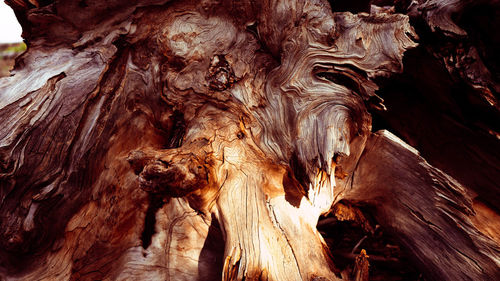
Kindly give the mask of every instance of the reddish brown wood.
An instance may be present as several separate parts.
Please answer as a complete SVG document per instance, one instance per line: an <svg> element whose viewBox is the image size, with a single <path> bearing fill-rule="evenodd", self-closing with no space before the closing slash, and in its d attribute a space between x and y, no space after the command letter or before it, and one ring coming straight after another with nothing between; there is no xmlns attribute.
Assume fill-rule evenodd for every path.
<svg viewBox="0 0 500 281"><path fill-rule="evenodd" d="M384 109L378 84L386 86L385 79L403 71L403 55L417 46L418 36L405 13L431 27L430 33L442 31L466 37L448 14L474 5L451 1L415 2L405 7L372 7L372 13L333 12L327 1L116 1L9 1L23 26L28 51L18 58L12 76L0 80L0 279L23 280L366 280L377 262L398 262L397 258L376 256L370 268L370 254L359 239L351 253L338 254L327 246L328 230L318 232L318 219L329 214L333 225L345 221L358 225L366 237L388 232L411 260L407 267L415 267L429 280L494 280L499 278L499 244L477 221L469 193L494 194L496 189L488 184L482 193L476 185L468 189L421 158L415 149L387 131L372 132L372 114ZM475 60L456 77L479 89L486 100L496 83L487 66ZM346 268L331 256L357 257ZM463 63L478 57L472 51L459 60ZM452 74L456 67L446 61L443 67ZM428 43L431 52L440 58L445 56ZM391 111L385 118L396 120ZM490 107L497 111L494 99Z"/></svg>

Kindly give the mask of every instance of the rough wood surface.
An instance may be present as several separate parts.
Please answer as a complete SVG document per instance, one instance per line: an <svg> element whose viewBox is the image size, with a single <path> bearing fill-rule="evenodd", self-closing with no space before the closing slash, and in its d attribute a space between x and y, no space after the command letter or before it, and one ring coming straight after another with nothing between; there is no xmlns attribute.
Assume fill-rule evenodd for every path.
<svg viewBox="0 0 500 281"><path fill-rule="evenodd" d="M373 6L372 13L333 12L327 1L127 1L32 1L8 0L22 23L29 50L18 58L13 76L0 79L0 261L0 279L13 280L367 280L370 254L362 250L351 273L337 268L322 234L316 229L320 216L330 212L334 204L344 201L368 206L377 222L394 236L428 280L493 280L499 278L500 247L470 220L475 215L465 188L449 176L428 164L408 145L388 132L371 133L372 122L369 110L384 109L376 84L403 69L403 53L417 46L418 37L406 15ZM422 19L432 27L465 36L441 15L462 7L453 1L442 1L433 13L420 14L418 8L409 15ZM479 71L480 78L466 81L486 87L495 82ZM490 186L485 194L496 190Z"/></svg>
<svg viewBox="0 0 500 281"><path fill-rule="evenodd" d="M439 170L429 165L415 150L387 131L381 131L371 136L367 142L366 147L351 176L338 185L339 196L345 200L360 201L373 208L373 214L379 223L397 234L404 246L410 249L416 262L425 265L426 276L432 280L464 280L468 278L475 280L495 280L498 276L500 250L495 242L477 230L469 217L473 215L472 202L465 194L464 188L457 182ZM432 264L431 260L439 261Z"/></svg>

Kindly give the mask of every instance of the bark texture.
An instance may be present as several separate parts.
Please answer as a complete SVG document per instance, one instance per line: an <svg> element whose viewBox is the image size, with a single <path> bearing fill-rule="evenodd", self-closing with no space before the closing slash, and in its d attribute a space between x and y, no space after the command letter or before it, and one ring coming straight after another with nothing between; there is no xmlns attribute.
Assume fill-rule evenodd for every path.
<svg viewBox="0 0 500 281"><path fill-rule="evenodd" d="M499 1L367 1L345 7L355 12L370 8L365 14L336 10L335 4L320 0L304 1L265 0L261 1L94 1L86 0L35 1L9 0L23 27L29 50L17 59L13 75L0 81L0 279L15 280L368 280L380 267L369 262L395 261L390 255L372 257L365 242L384 231L408 259L406 267L412 267L427 280L499 280L500 254L498 228L485 228L484 216L476 215L471 197L476 200L484 212L497 213L499 168L497 123L487 118L498 118L498 57L481 33L483 22L466 30L458 25L476 19L466 11L478 6L497 7ZM343 259L330 239L335 234L334 224L347 220L361 225L365 235ZM446 114L465 105L448 97L454 83L463 83L472 112L485 112L472 123L470 115L461 111L459 122ZM472 174L462 174L462 163L450 156L467 146ZM427 163L415 149L385 129L372 133L372 115L377 129L389 128L418 148L432 163ZM437 142L457 137L469 136L468 142L453 142L442 156ZM422 103L413 110L405 95ZM442 86L431 80L435 77L447 77ZM420 59L430 63L420 74ZM428 88L437 96L421 96ZM389 281L390 269L380 276ZM428 115L425 105L433 104Z"/></svg>

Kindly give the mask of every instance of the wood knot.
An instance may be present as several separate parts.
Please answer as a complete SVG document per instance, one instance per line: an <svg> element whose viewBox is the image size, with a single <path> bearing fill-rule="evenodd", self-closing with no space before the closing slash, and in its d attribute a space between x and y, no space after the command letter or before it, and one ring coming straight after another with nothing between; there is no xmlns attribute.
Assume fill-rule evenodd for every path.
<svg viewBox="0 0 500 281"><path fill-rule="evenodd" d="M189 157L186 155L176 155L170 156L152 155L139 151L134 151L129 154L127 159L134 171L139 177L139 183L141 188L146 191L153 194L159 194L170 197L176 197L183 196L197 189L202 188L208 184L207 179L207 171L203 163L195 157Z"/></svg>
<svg viewBox="0 0 500 281"><path fill-rule="evenodd" d="M245 136L245 134L241 131L240 130L237 134L238 139L243 139Z"/></svg>
<svg viewBox="0 0 500 281"><path fill-rule="evenodd" d="M226 59L224 55L215 55L212 59L206 78L209 84L209 89L217 91L222 91L232 86L232 84L236 81L234 73L232 69Z"/></svg>

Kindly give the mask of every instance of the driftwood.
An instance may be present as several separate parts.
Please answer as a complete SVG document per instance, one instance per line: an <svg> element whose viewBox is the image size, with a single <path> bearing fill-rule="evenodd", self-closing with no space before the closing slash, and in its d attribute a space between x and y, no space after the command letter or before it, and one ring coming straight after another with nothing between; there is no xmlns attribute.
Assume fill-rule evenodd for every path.
<svg viewBox="0 0 500 281"><path fill-rule="evenodd" d="M338 12L325 1L128 1L32 1L8 0L22 25L29 50L18 58L12 76L0 79L0 278L11 280L368 280L370 257L360 239L348 257L355 257L351 267L340 268L317 225L319 220L343 203L361 207L343 219L361 222L368 234L380 228L391 234L426 280L499 280L500 250L497 238L477 225L470 194L498 196L498 187L493 184L466 186L426 162L415 149L388 131L372 132L372 116L393 121L394 111L385 112L377 83L390 88L390 77L403 71L403 55L416 48L419 37L410 23L410 16L432 34L443 31L448 36L469 36L453 23L451 15L475 5L472 1L398 2L396 7L371 6L371 13ZM478 53L469 50L456 77L482 94L481 98L491 102L485 108L497 114L495 70L481 63ZM496 178L499 161L482 149L481 157L493 158L491 167L481 172ZM403 126L392 126L411 142L419 133L409 134ZM427 50L438 59L446 56L430 43ZM442 69L454 74L459 64L447 64ZM442 170L458 171L444 161ZM495 213L494 201L485 200ZM440 159L424 146L432 159ZM377 221L378 228L370 226L369 220ZM456 177L467 184L467 177Z"/></svg>

